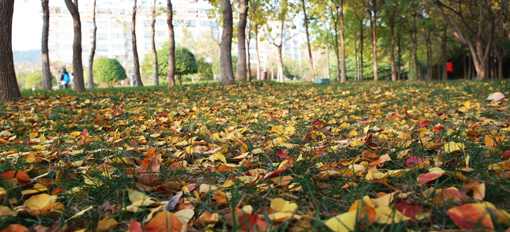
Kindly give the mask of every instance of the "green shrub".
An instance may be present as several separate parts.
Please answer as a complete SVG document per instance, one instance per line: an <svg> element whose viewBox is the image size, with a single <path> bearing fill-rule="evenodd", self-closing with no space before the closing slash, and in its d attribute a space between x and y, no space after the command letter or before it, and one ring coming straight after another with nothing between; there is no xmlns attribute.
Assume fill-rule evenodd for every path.
<svg viewBox="0 0 510 232"><path fill-rule="evenodd" d="M94 81L98 83L104 82L105 83L111 84L120 80L127 79L126 71L118 61L117 59L104 58L94 59L93 69Z"/></svg>
<svg viewBox="0 0 510 232"><path fill-rule="evenodd" d="M33 86L34 88L39 90L43 88L42 87L43 74L41 70L37 70L33 72L26 77L26 80L22 88L27 89L31 89ZM56 77L52 76L52 84L53 86L57 85Z"/></svg>

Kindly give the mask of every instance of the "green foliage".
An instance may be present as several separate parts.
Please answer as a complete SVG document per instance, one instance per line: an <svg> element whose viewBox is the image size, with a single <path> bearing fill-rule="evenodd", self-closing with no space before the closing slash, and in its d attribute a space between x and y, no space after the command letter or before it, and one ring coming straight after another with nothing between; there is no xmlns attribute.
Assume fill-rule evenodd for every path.
<svg viewBox="0 0 510 232"><path fill-rule="evenodd" d="M212 64L205 61L203 60L205 59L201 59L197 61L198 71L199 74L205 79L212 79L213 77L213 66Z"/></svg>
<svg viewBox="0 0 510 232"><path fill-rule="evenodd" d="M28 75L24 84L22 87L22 88L26 89L30 89L33 87L34 87L38 90L42 89L42 86L43 74L41 70L36 70ZM52 85L57 85L57 82L55 77L53 75L52 77Z"/></svg>
<svg viewBox="0 0 510 232"><path fill-rule="evenodd" d="M94 59L93 69L94 81L100 83L102 82L107 83L113 83L117 81L122 80L127 78L125 69L122 66L117 59L104 58Z"/></svg>
<svg viewBox="0 0 510 232"><path fill-rule="evenodd" d="M176 67L175 74L178 75L186 75L196 73L198 72L198 65L193 53L186 48L178 46L175 50L175 56L176 60L175 63ZM167 76L168 72L168 52L169 46L167 42L157 51L158 63L158 76ZM142 75L148 75L152 74L152 70L153 60L151 54L147 54L143 59L141 67L142 71Z"/></svg>

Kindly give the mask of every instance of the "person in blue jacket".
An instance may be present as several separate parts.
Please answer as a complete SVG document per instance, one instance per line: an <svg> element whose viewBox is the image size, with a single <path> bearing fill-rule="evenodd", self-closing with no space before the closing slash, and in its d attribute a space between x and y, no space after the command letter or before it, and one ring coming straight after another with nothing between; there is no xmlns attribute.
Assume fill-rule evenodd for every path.
<svg viewBox="0 0 510 232"><path fill-rule="evenodd" d="M61 83L64 87L66 90L68 87L68 83L70 82L70 78L69 74L66 70L65 68L62 69L61 80L60 78Z"/></svg>

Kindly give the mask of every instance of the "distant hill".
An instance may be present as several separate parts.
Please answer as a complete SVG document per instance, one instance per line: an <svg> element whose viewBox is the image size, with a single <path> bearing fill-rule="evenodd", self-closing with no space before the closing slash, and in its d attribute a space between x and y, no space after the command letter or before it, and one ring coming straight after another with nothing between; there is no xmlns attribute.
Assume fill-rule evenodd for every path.
<svg viewBox="0 0 510 232"><path fill-rule="evenodd" d="M13 53L14 62L28 62L36 64L37 62L37 64L42 62L42 53L40 49L34 49L25 51L14 50Z"/></svg>

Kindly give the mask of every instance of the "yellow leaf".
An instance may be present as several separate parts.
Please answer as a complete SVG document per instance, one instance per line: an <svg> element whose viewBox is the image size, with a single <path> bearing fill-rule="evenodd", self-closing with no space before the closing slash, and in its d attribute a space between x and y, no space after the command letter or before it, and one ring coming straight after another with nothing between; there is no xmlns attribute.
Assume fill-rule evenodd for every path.
<svg viewBox="0 0 510 232"><path fill-rule="evenodd" d="M444 150L446 153L450 153L455 151L462 150L465 148L464 144L460 143L456 143L452 141L453 142L451 142L444 144Z"/></svg>
<svg viewBox="0 0 510 232"><path fill-rule="evenodd" d="M192 219L194 215L194 210L192 209L183 209L173 214L184 224L186 224Z"/></svg>
<svg viewBox="0 0 510 232"><path fill-rule="evenodd" d="M271 130L271 132L275 132L279 134L283 133L285 132L285 128L284 130L281 126L273 126Z"/></svg>
<svg viewBox="0 0 510 232"><path fill-rule="evenodd" d="M348 136L357 136L358 134L358 132L354 130L353 130L349 132Z"/></svg>
<svg viewBox="0 0 510 232"><path fill-rule="evenodd" d="M259 148L252 150L252 153L255 154L260 154L264 152L265 151L261 148Z"/></svg>
<svg viewBox="0 0 510 232"><path fill-rule="evenodd" d="M280 198L276 198L271 201L271 208L278 212L285 212L292 213L296 211L298 207L296 203L292 203L284 200L285 199Z"/></svg>
<svg viewBox="0 0 510 232"><path fill-rule="evenodd" d="M37 138L38 134L37 132L33 133L30 133L29 135L30 139L34 139Z"/></svg>
<svg viewBox="0 0 510 232"><path fill-rule="evenodd" d="M93 208L92 204L91 206L83 210L82 210L74 215L65 221L68 221L72 219L76 218L82 215L86 212Z"/></svg>
<svg viewBox="0 0 510 232"><path fill-rule="evenodd" d="M398 211L393 209L388 206L381 206L375 209L377 217L375 222L382 224L390 224L399 223L410 220L411 218L405 216Z"/></svg>
<svg viewBox="0 0 510 232"><path fill-rule="evenodd" d="M26 209L34 211L39 210L53 203L55 203L58 196L51 196L47 194L38 194L40 195L35 195L26 200L23 205Z"/></svg>
<svg viewBox="0 0 510 232"><path fill-rule="evenodd" d="M7 216L12 216L16 214L17 213L9 208L10 207L4 206L0 206L0 219L2 219L2 217Z"/></svg>
<svg viewBox="0 0 510 232"><path fill-rule="evenodd" d="M335 217L331 218L324 223L332 230L336 232L348 232L353 231L357 222L357 218L358 210L354 210L352 211L338 215Z"/></svg>
<svg viewBox="0 0 510 232"><path fill-rule="evenodd" d="M98 232L104 232L113 230L116 226L117 225L117 221L114 219L107 217L99 222L97 229Z"/></svg>
<svg viewBox="0 0 510 232"><path fill-rule="evenodd" d="M224 155L218 152L214 153L213 155L216 159L220 160L224 163L226 164L227 163L226 159Z"/></svg>

